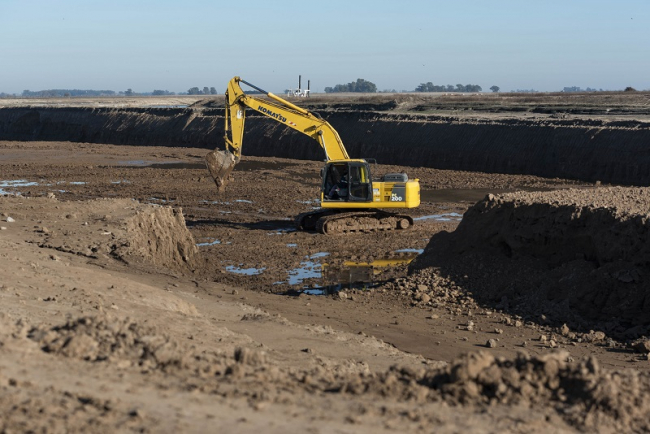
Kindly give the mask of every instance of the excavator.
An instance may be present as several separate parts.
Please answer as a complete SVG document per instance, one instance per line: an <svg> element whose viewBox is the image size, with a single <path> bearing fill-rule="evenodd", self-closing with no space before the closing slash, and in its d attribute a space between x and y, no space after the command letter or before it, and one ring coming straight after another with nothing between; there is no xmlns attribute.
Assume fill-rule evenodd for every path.
<svg viewBox="0 0 650 434"><path fill-rule="evenodd" d="M316 231L328 235L385 230L404 230L413 226L413 220L411 216L388 211L397 209L414 208L420 205L420 188L418 179L410 180L405 173L388 173L377 180L372 180L369 162L364 159L351 159L348 154L336 130L317 114L299 107L238 77L234 77L228 84L225 101L225 150L216 149L205 156L206 165L220 192L224 191L232 171L241 158L246 108L252 109L277 122L281 123L314 139L324 151L326 164L321 170L320 209L302 213L296 217L296 227L300 230ZM263 98L245 93L240 84L248 86L268 98Z"/></svg>

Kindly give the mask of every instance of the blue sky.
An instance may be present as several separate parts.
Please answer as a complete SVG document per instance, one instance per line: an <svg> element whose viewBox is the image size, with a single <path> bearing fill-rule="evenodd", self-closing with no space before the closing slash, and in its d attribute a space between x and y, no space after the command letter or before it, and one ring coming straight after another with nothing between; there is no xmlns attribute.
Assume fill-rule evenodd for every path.
<svg viewBox="0 0 650 434"><path fill-rule="evenodd" d="M484 90L495 84L505 91L516 89L561 90L565 85L619 90L629 86L650 90L650 0L538 0L534 1L514 0L389 0L266 1L176 0L0 0L0 92L21 93L24 89L35 90L58 88L132 90L145 93L157 88L181 93L192 87L215 86L220 93L235 74L273 93L297 86L298 75L311 80L313 91L362 78L373 82L381 89L413 90L422 81L437 84L480 84Z"/></svg>

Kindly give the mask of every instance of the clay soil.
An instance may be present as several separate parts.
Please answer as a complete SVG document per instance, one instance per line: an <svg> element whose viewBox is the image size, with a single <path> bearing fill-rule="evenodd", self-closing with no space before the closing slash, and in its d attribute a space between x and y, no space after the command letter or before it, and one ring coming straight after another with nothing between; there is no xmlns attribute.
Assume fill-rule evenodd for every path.
<svg viewBox="0 0 650 434"><path fill-rule="evenodd" d="M462 274L444 277L429 269L427 282L407 274L407 263L439 234L455 230L465 212L484 196L522 190L535 193L576 188L587 193L596 187L568 180L377 165L372 175L401 171L421 181L423 206L410 212L417 222L412 230L333 237L294 231L292 217L317 205L320 162L248 157L234 171L226 193L219 195L203 164L204 149L118 146L61 142L2 142L0 162L1 261L0 378L0 430L8 432L218 431L251 432L407 432L551 432L648 430L644 415L649 387L647 357L633 351L623 337L607 335L599 330L570 330L559 319L508 309L465 291ZM349 285L350 262L367 264L384 258L396 264L359 270L374 277L361 285ZM432 272L438 280L437 293L433 288Z"/></svg>

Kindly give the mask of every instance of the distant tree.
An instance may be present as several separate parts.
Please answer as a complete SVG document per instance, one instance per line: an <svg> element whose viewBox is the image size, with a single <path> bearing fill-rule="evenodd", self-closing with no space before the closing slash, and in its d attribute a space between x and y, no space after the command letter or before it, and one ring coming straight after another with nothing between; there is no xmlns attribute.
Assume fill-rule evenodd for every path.
<svg viewBox="0 0 650 434"><path fill-rule="evenodd" d="M210 87L210 94L212 95L216 95L217 93L217 91L215 87Z"/></svg>
<svg viewBox="0 0 650 434"><path fill-rule="evenodd" d="M634 92L637 90L634 88L629 86L624 89L625 92Z"/></svg>
<svg viewBox="0 0 650 434"><path fill-rule="evenodd" d="M345 84L338 84L333 87L325 87L325 93L351 92L368 93L377 93L377 86L373 83L360 78L355 81L357 82L352 82Z"/></svg>
<svg viewBox="0 0 650 434"><path fill-rule="evenodd" d="M478 92L482 91L481 86L472 84L462 85L464 84L457 84L456 86L450 85L434 85L431 81L426 83L422 83L416 87L415 91L418 92Z"/></svg>
<svg viewBox="0 0 650 434"><path fill-rule="evenodd" d="M490 90L495 93L499 92L500 88L500 87L495 85L491 87L490 86Z"/></svg>
<svg viewBox="0 0 650 434"><path fill-rule="evenodd" d="M187 93L190 95L197 95L201 94L201 92L199 88L197 87L193 87L189 89Z"/></svg>
<svg viewBox="0 0 650 434"><path fill-rule="evenodd" d="M134 93L131 88L130 88L125 91L125 96L133 96L134 94Z"/></svg>
<svg viewBox="0 0 650 434"><path fill-rule="evenodd" d="M207 95L211 94L210 93L210 91L209 87L204 87L203 90L202 94Z"/></svg>

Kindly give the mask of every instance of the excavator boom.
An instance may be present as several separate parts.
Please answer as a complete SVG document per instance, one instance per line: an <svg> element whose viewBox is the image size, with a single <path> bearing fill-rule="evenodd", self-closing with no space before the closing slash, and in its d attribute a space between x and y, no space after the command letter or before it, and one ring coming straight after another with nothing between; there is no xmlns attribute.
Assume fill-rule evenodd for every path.
<svg viewBox="0 0 650 434"><path fill-rule="evenodd" d="M229 175L241 158L246 108L250 108L291 128L311 137L319 143L324 151L326 160L346 160L350 158L337 132L329 123L318 116L252 84L245 81L238 77L234 77L229 83L226 93L225 122L225 137L226 149L212 151L206 157L206 163L209 171L220 191L224 191ZM265 95L268 99L246 94L241 88L240 83L247 85Z"/></svg>

